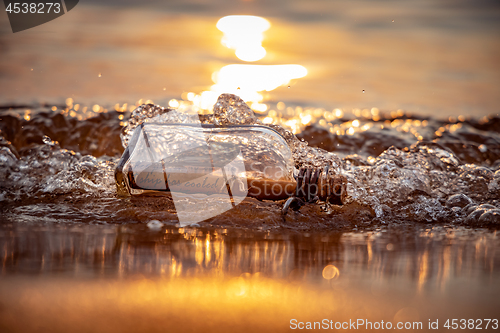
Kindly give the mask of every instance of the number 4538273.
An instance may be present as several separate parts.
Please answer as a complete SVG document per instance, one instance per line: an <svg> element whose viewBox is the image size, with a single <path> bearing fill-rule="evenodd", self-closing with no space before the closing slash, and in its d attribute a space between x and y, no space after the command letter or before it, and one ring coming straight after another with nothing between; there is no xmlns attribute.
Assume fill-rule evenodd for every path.
<svg viewBox="0 0 500 333"><path fill-rule="evenodd" d="M33 14L37 13L41 14L50 13L61 13L61 3L9 3L6 9L7 13L16 13L14 14L22 13L26 14L29 13Z"/></svg>
<svg viewBox="0 0 500 333"><path fill-rule="evenodd" d="M498 319L467 319L469 320L463 319L449 319L445 322L444 327L448 329L489 329L487 328L494 329L498 329L499 325L498 324Z"/></svg>

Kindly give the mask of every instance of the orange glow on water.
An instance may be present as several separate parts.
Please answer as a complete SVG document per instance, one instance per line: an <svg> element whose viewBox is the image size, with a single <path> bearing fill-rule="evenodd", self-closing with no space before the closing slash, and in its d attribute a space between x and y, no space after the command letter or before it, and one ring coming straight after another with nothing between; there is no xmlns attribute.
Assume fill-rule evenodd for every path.
<svg viewBox="0 0 500 333"><path fill-rule="evenodd" d="M235 235L226 229L206 231L194 228L168 228L162 231L145 231L139 226L92 226L34 228L3 233L3 245L0 249L1 300L6 305L0 313L0 323L10 332L32 332L43 326L43 332L67 332L70 326L74 332L122 332L155 331L165 328L169 331L272 332L289 330L292 318L304 321L319 321L327 318L336 321L347 321L362 318L372 321L420 321L426 324L428 318L445 319L456 313L466 313L471 317L494 316L496 307L491 305L498 290L495 280L498 275L496 249L497 235L486 231L475 231L481 235L468 238L468 229L447 230L438 227L416 235L412 244L396 241L393 234L379 230L362 233L329 234L315 233L302 236L278 233L243 233ZM47 239L47 246L35 247L41 239ZM458 295L457 301L449 302L450 295ZM467 287L458 288L463 282L467 280ZM31 272L36 278L22 272ZM83 249L81 239L86 239Z"/></svg>

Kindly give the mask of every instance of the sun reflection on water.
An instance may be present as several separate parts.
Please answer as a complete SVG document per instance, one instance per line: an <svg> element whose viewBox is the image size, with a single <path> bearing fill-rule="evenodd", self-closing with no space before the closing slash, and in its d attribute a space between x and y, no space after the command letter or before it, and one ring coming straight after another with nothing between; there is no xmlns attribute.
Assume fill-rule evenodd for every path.
<svg viewBox="0 0 500 333"><path fill-rule="evenodd" d="M211 90L216 92L217 96L221 93L233 93L238 95L246 101L260 102L264 99L259 92L266 91L271 91L283 85L287 84L293 79L304 77L307 73L307 69L299 65L255 65L234 64L225 66L215 73L213 78L215 83Z"/></svg>
<svg viewBox="0 0 500 333"><path fill-rule="evenodd" d="M194 109L210 111L221 93L231 93L240 96L244 101L249 103L250 107L258 112L265 112L269 107L263 103L264 97L261 92L268 92L289 84L291 80L298 79L306 76L308 72L305 67L297 64L260 65L252 64L228 64L213 73L212 78L214 84L210 89L199 94L188 93L186 99L193 104ZM224 33L221 43L225 46L235 50L236 57L247 62L252 62L264 59L266 52L262 45L264 37L263 32L271 27L269 21L261 17L246 15L232 15L221 18L218 22L216 27Z"/></svg>
<svg viewBox="0 0 500 333"><path fill-rule="evenodd" d="M262 42L264 38L263 33L271 27L269 21L261 17L246 15L232 15L221 18L216 25L220 31L224 32L224 36L221 42L224 46L235 50L235 54L240 60L251 62L261 60L266 55L266 51L262 46Z"/></svg>

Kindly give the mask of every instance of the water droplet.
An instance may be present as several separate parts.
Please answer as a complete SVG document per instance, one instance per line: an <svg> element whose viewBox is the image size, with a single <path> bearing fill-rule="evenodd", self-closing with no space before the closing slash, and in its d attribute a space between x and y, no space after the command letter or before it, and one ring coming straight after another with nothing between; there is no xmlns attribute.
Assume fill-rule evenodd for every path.
<svg viewBox="0 0 500 333"><path fill-rule="evenodd" d="M478 147L478 148L480 152L484 153L488 150L486 145L482 144Z"/></svg>
<svg viewBox="0 0 500 333"><path fill-rule="evenodd" d="M292 87L288 86L288 90L289 89Z"/></svg>
<svg viewBox="0 0 500 333"><path fill-rule="evenodd" d="M158 220L152 220L147 223L148 228L152 229L153 230L160 230L163 226L164 224Z"/></svg>
<svg viewBox="0 0 500 333"><path fill-rule="evenodd" d="M100 73L99 72L98 77L101 77L103 75Z"/></svg>
<svg viewBox="0 0 500 333"><path fill-rule="evenodd" d="M363 88L362 93L365 93L365 90Z"/></svg>
<svg viewBox="0 0 500 333"><path fill-rule="evenodd" d="M51 144L52 142L51 138L45 135L44 135L42 139L43 143L46 144Z"/></svg>

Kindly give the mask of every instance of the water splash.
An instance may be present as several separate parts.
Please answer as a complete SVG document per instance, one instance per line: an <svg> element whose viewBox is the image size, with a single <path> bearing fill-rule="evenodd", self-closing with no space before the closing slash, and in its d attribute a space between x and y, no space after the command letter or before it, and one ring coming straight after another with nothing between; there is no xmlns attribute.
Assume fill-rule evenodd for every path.
<svg viewBox="0 0 500 333"><path fill-rule="evenodd" d="M65 149L61 149L58 143L45 136L43 140L44 144L33 147L18 159L8 147L2 147L0 151L0 180L2 187L0 194L0 200L16 201L30 199L37 199L49 196L60 195L78 196L92 198L109 196L114 193L114 182L113 171L116 160L105 157L97 158L90 155L83 156L79 153Z"/></svg>
<svg viewBox="0 0 500 333"><path fill-rule="evenodd" d="M452 219L459 220L467 217L470 223L473 218L477 222L482 215L470 215L458 209L452 198L456 193L460 193L469 203L481 203L497 197L499 188L497 174L485 167L472 164L461 164L459 157L448 148L434 142L419 141L411 146L403 149L391 146L375 158L371 157L367 160L360 156L348 156L343 161L335 154L319 148L310 147L307 143L298 139L292 132L277 124L268 124L283 136L292 150L295 167L319 167L330 164L332 173L343 173L348 179L348 201L372 207L376 217L390 219L395 217L423 222L440 222ZM208 121L219 125L238 124L263 124L239 97L229 94L222 94L214 107L214 114ZM482 221L497 221L496 205ZM358 119L350 122L351 129L363 127ZM154 116L154 110L146 119L161 119Z"/></svg>
<svg viewBox="0 0 500 333"><path fill-rule="evenodd" d="M229 124L262 124L262 119L283 136L292 151L295 169L304 166L318 167L327 164L333 165L332 172L345 174L348 181L348 206L323 212L312 205L303 208L300 214L288 218L311 224L318 222L334 225L343 221L357 225L364 223L406 221L433 223L439 222L481 226L499 226L500 177L498 119L494 117L477 120L461 118L442 121L430 118L424 119L396 111L386 113L376 110L355 110L351 113L339 110L329 112L318 109L294 109L290 116L306 120L307 125L297 127L297 135L293 134L290 118L284 118L289 109L282 105L278 108L282 115L273 110L258 116L235 95L221 95L212 115L199 115L182 105L175 109L146 104L135 109L128 121L106 112L88 120L73 121L56 114L38 113L33 109L29 119L3 112L0 142L0 201L26 203L33 200L53 197L82 198L92 206L94 198L113 199L115 194L113 175L114 165L121 145L126 146L131 133L142 122ZM240 204L238 209L219 219L225 223L235 220L253 225L255 215L261 221L280 221L279 208L282 203L264 203L251 201ZM175 219L169 203L154 199L132 207L125 216L147 221L154 219L162 221ZM116 157L97 157L81 154L94 146L104 147L100 151ZM113 145L111 136L119 138L119 125L109 133L102 130L119 124L125 122L120 140ZM364 207L373 212L362 218L347 212L361 209ZM32 134L41 132L51 136L35 138ZM72 150L67 147L83 147ZM85 132L94 134L85 137Z"/></svg>

